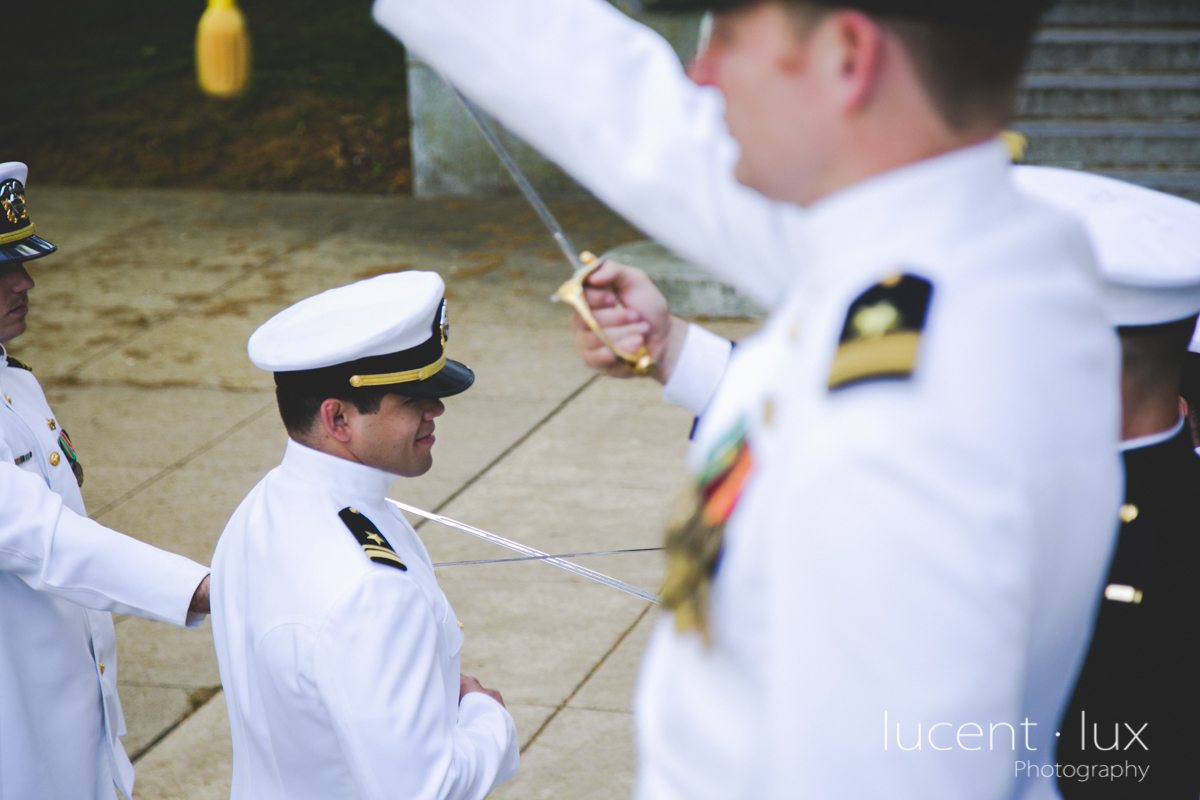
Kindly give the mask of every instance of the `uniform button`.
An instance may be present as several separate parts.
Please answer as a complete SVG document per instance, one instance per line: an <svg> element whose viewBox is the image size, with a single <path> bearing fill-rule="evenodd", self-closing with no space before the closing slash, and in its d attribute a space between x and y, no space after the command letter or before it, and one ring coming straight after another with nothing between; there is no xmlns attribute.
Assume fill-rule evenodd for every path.
<svg viewBox="0 0 1200 800"><path fill-rule="evenodd" d="M103 662L99 662L99 664L98 664L101 675L103 675L105 671L105 666Z"/></svg>
<svg viewBox="0 0 1200 800"><path fill-rule="evenodd" d="M774 406L772 398L769 398L764 401L762 409L762 416L764 425L771 426L774 414Z"/></svg>
<svg viewBox="0 0 1200 800"><path fill-rule="evenodd" d="M53 466L57 466L61 460L57 452L52 452L49 456L49 463Z"/></svg>
<svg viewBox="0 0 1200 800"><path fill-rule="evenodd" d="M1106 586L1104 593L1105 598L1112 601L1128 603L1139 604L1143 598L1143 592L1129 585L1114 584L1110 584Z"/></svg>
<svg viewBox="0 0 1200 800"><path fill-rule="evenodd" d="M48 428L52 431L56 430L57 426L55 420L51 418L47 418Z"/></svg>
<svg viewBox="0 0 1200 800"><path fill-rule="evenodd" d="M1135 520L1139 514L1139 510L1137 506L1132 504L1123 504L1119 510L1119 516L1122 522L1129 523Z"/></svg>
<svg viewBox="0 0 1200 800"><path fill-rule="evenodd" d="M460 630L464 630L464 626L462 622L458 620L457 624Z"/></svg>
<svg viewBox="0 0 1200 800"><path fill-rule="evenodd" d="M6 394L4 396L6 401L11 405L12 402L11 397Z"/></svg>
<svg viewBox="0 0 1200 800"><path fill-rule="evenodd" d="M802 326L800 321L796 319L789 328L789 339L794 342L799 340Z"/></svg>

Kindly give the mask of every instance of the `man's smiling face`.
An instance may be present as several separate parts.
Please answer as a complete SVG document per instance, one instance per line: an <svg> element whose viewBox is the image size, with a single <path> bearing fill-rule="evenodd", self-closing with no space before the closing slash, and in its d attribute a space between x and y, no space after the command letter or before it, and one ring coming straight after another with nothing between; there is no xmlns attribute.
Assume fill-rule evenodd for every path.
<svg viewBox="0 0 1200 800"><path fill-rule="evenodd" d="M26 316L28 312L28 291L34 287L34 282L21 263L7 268L0 268L0 343L8 342L26 331Z"/></svg>
<svg viewBox="0 0 1200 800"><path fill-rule="evenodd" d="M383 396L379 411L373 414L363 414L347 403L344 416L347 423L354 432L353 455L360 462L402 477L416 477L428 471L432 465L432 449L434 442L434 420L444 412L444 404L438 399L409 398L393 394Z"/></svg>

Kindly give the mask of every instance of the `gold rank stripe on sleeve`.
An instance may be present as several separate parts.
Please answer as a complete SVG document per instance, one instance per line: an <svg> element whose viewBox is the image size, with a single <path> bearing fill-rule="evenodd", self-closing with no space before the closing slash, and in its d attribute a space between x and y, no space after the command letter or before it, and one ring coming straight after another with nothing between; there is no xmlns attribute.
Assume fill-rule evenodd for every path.
<svg viewBox="0 0 1200 800"><path fill-rule="evenodd" d="M338 512L338 515L359 544L368 558L375 563L384 564L407 572L407 567L375 525L355 508L347 507Z"/></svg>
<svg viewBox="0 0 1200 800"><path fill-rule="evenodd" d="M855 299L848 312L830 372L828 387L831 391L866 381L909 378L914 370L933 288L929 281L911 274L896 274L875 285Z"/></svg>

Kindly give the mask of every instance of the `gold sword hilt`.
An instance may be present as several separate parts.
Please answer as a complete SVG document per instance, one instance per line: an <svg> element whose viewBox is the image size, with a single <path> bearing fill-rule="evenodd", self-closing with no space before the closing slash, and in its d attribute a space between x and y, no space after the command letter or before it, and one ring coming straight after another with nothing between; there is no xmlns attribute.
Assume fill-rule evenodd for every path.
<svg viewBox="0 0 1200 800"><path fill-rule="evenodd" d="M606 348L622 363L628 367L638 376L645 376L655 367L656 363L643 344L633 353L626 352L618 347L603 330L595 318L585 296L585 286L587 278L603 264L592 253L585 251L578 258L583 265L552 294L552 301L561 301L571 306Z"/></svg>

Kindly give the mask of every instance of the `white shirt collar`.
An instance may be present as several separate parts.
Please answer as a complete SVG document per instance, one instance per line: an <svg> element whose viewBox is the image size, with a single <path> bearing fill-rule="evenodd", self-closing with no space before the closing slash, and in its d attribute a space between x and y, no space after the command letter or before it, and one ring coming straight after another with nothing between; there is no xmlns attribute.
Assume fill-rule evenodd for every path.
<svg viewBox="0 0 1200 800"><path fill-rule="evenodd" d="M389 488L398 476L363 464L345 459L308 447L289 438L280 469L290 478L319 486L325 491L338 497L353 498L379 503L383 501Z"/></svg>
<svg viewBox="0 0 1200 800"><path fill-rule="evenodd" d="M879 270L878 256L894 257L903 252L903 241L910 239L927 249L930 227L953 227L961 217L959 211L983 201L995 201L1005 194L1016 194L1009 179L1010 159L1006 146L998 140L990 140L893 169L856 183L821 199L808 207L811 231L819 256L818 263L829 264L843 274L846 269Z"/></svg>
<svg viewBox="0 0 1200 800"><path fill-rule="evenodd" d="M1184 425L1185 419L1182 413L1177 423L1171 429L1123 441L1118 444L1118 452L1124 452L1130 450L1139 449L1155 445L1169 440L1178 434Z"/></svg>

